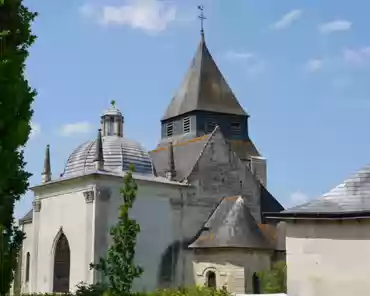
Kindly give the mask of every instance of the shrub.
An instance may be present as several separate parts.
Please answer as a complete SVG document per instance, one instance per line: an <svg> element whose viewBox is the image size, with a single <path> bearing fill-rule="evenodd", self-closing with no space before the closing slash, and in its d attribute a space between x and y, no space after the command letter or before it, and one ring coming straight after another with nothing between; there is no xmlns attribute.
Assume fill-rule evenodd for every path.
<svg viewBox="0 0 370 296"><path fill-rule="evenodd" d="M287 289L286 280L286 264L283 260L279 262L275 263L269 271L261 272L259 275L261 280L262 292L265 293L286 293Z"/></svg>
<svg viewBox="0 0 370 296"><path fill-rule="evenodd" d="M131 296L232 296L225 288L218 290L206 287L190 287L188 288L166 289L161 289L150 292L146 292L130 293ZM101 296L105 294L105 290L104 286L100 285L88 285L81 282L77 287L78 288L75 294L50 293L40 294L23 294L22 296L77 296Z"/></svg>

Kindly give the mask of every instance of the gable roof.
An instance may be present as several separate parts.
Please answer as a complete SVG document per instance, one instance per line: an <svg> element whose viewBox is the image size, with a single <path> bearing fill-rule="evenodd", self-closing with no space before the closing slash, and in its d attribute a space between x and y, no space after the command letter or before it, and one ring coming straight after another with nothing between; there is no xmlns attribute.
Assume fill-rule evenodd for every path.
<svg viewBox="0 0 370 296"><path fill-rule="evenodd" d="M348 217L348 218L365 217L370 217L370 165L368 165L351 176L345 181L328 192L321 197L300 205L278 213L266 213L265 215L270 218L294 218L313 218L318 219L323 218L328 219L332 219Z"/></svg>
<svg viewBox="0 0 370 296"><path fill-rule="evenodd" d="M195 56L192 61L191 66L180 88L173 98L164 115L161 121L184 114L188 112L198 110L222 113L238 115L247 115L235 96L213 59L206 45L204 38L202 38Z"/></svg>
<svg viewBox="0 0 370 296"><path fill-rule="evenodd" d="M177 181L181 181L185 179L189 176L197 162L199 157L211 136L213 134L207 134L207 135L181 142L173 142L173 152L175 167L176 175L173 179ZM151 155L153 165L154 165L157 175L164 176L169 169L169 145L164 146L160 146L156 149L149 152L150 157Z"/></svg>
<svg viewBox="0 0 370 296"><path fill-rule="evenodd" d="M190 248L210 248L231 247L246 248L269 249L273 248L269 243L255 221L246 204L242 196L233 196L231 197L224 197L204 225L199 235L189 247Z"/></svg>

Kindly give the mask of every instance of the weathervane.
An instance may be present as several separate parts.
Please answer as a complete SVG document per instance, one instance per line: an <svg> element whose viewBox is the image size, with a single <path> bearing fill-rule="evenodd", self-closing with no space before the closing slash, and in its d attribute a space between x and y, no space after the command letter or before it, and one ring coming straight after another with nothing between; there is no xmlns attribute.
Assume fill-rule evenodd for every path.
<svg viewBox="0 0 370 296"><path fill-rule="evenodd" d="M111 102L112 107L115 108L116 106L116 102L117 101L113 100Z"/></svg>
<svg viewBox="0 0 370 296"><path fill-rule="evenodd" d="M204 6L202 5L198 5L198 10L200 11L200 15L197 17L200 19L201 23L201 33L203 37L204 35L204 21L206 18L204 15Z"/></svg>

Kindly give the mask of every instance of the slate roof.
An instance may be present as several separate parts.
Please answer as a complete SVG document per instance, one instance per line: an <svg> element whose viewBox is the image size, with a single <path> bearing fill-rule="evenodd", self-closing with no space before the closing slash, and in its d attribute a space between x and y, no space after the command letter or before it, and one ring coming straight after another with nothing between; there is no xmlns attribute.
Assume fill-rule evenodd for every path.
<svg viewBox="0 0 370 296"><path fill-rule="evenodd" d="M108 171L117 172L128 171L132 163L138 173L153 174L153 167L148 153L140 143L123 137L115 136L105 136L102 137L104 165L104 169ZM69 157L62 176L69 176L82 175L88 172L95 171L95 167L94 160L96 156L96 146L97 140L93 140L84 143L76 148Z"/></svg>
<svg viewBox="0 0 370 296"><path fill-rule="evenodd" d="M32 222L33 214L33 210L31 209L28 213L19 220L20 224L24 224L27 223Z"/></svg>
<svg viewBox="0 0 370 296"><path fill-rule="evenodd" d="M261 249L271 249L272 247L267 240L257 224L244 201L243 196L234 196L230 197L224 197L219 204L203 227L200 234L188 248L210 248L231 247Z"/></svg>
<svg viewBox="0 0 370 296"><path fill-rule="evenodd" d="M173 142L173 149L175 165L176 175L173 179L177 181L181 181L187 178L191 173L211 135L212 134L208 134L198 138L192 139L182 142ZM169 170L169 145L164 146L160 146L156 149L150 152L149 153L158 176L165 176L165 172Z"/></svg>
<svg viewBox="0 0 370 296"><path fill-rule="evenodd" d="M238 115L247 115L235 96L222 74L218 68L209 51L203 38L202 38L195 56L192 61L191 66L180 88L173 98L162 119L164 120L178 116L194 110L198 110Z"/></svg>
<svg viewBox="0 0 370 296"><path fill-rule="evenodd" d="M264 214L268 217L288 217L327 218L352 217L355 218L361 216L370 216L370 164L355 173L342 183L321 197L303 204L278 213L270 213Z"/></svg>

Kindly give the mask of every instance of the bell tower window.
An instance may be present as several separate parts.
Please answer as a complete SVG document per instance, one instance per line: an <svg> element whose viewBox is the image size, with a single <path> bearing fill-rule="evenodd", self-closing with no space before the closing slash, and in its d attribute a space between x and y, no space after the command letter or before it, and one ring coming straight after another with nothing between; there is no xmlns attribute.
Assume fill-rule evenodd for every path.
<svg viewBox="0 0 370 296"><path fill-rule="evenodd" d="M215 118L211 117L209 117L208 119L207 117L206 125L205 129L207 134L213 132L216 127L217 124Z"/></svg>
<svg viewBox="0 0 370 296"><path fill-rule="evenodd" d="M166 125L166 136L169 137L173 136L174 129L173 122L168 122Z"/></svg>
<svg viewBox="0 0 370 296"><path fill-rule="evenodd" d="M238 122L232 122L230 125L230 130L232 135L240 135L241 133L241 124Z"/></svg>
<svg viewBox="0 0 370 296"><path fill-rule="evenodd" d="M187 117L183 119L183 133L189 133L191 130L191 118L189 117Z"/></svg>

